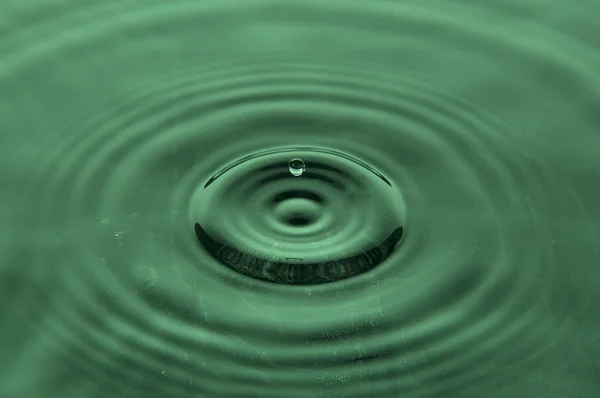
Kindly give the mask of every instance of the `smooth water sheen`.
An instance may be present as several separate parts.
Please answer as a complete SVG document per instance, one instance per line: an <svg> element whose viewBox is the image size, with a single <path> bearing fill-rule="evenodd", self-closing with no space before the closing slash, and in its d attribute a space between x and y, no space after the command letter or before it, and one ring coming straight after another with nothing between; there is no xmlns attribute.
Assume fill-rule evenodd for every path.
<svg viewBox="0 0 600 398"><path fill-rule="evenodd" d="M178 0L1 1L0 8L0 398L215 398L400 397L423 398L594 398L600 396L600 29L600 2L589 0L372 0Z"/></svg>

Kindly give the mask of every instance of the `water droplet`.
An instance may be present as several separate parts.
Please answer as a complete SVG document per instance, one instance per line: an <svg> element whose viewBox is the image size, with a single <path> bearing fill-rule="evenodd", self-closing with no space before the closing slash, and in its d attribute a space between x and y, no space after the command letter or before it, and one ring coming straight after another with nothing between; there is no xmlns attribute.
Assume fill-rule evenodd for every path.
<svg viewBox="0 0 600 398"><path fill-rule="evenodd" d="M299 158L294 158L290 160L288 164L290 173L294 176L301 176L305 170L305 164L303 160Z"/></svg>

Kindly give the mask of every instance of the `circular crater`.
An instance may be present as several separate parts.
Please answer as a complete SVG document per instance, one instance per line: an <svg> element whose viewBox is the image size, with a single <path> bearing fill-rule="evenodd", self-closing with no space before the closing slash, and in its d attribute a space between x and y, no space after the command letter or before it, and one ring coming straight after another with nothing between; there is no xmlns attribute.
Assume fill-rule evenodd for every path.
<svg viewBox="0 0 600 398"><path fill-rule="evenodd" d="M249 155L217 172L196 191L190 204L190 216L197 239L202 249L220 263L235 271L248 277L281 284L304 285L332 282L360 275L376 267L394 252L404 233L405 208L400 192L378 171L348 154L320 148L281 148ZM303 157L291 159L290 154L297 154Z"/></svg>

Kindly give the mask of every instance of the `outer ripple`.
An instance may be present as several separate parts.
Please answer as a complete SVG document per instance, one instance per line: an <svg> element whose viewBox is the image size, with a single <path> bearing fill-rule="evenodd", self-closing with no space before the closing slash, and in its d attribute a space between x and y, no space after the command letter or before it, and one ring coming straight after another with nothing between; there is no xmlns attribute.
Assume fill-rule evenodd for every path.
<svg viewBox="0 0 600 398"><path fill-rule="evenodd" d="M535 395L572 397L599 390L597 316L599 275L586 267L600 262L598 251L598 139L599 57L586 33L598 31L589 19L596 6L573 6L581 28L565 31L567 16L553 3L523 6L516 2L485 6L468 1L432 2L270 1L129 1L93 2L4 2L0 8L0 123L6 131L1 141L0 173L10 207L0 212L11 233L1 234L0 350L11 366L0 367L0 396L15 397L322 397L527 397ZM231 275L199 251L189 224L189 203L206 176L246 154L283 146L326 147L364 159L402 189L408 233L401 248L365 277L308 287L267 284Z"/></svg>

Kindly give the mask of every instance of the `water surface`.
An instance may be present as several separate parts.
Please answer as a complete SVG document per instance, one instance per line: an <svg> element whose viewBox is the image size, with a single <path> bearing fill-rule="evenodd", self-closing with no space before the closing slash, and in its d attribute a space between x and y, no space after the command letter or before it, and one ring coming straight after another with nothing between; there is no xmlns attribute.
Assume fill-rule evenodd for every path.
<svg viewBox="0 0 600 398"><path fill-rule="evenodd" d="M0 398L209 397L458 397L462 398L597 397L600 393L600 132L600 50L599 3L590 0L498 1L184 0L28 1L4 0L0 6L0 314ZM290 175L290 159L303 159L302 176Z"/></svg>

